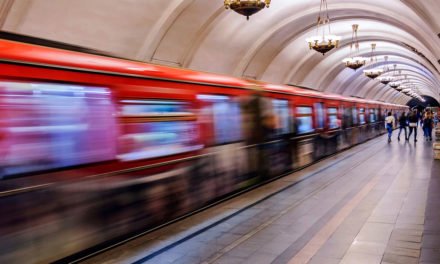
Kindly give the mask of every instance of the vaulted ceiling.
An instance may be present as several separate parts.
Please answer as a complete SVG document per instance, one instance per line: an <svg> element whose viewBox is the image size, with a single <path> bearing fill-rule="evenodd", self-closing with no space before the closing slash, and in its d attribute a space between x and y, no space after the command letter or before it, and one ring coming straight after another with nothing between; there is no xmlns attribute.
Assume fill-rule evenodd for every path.
<svg viewBox="0 0 440 264"><path fill-rule="evenodd" d="M377 43L376 52L379 58L388 55L389 65L397 64L397 68L418 86L420 94L438 99L440 83L440 16L440 0L328 0L328 4L332 33L342 36L341 47L329 52L324 56L308 48L305 39L315 34L320 0L272 0L271 6L250 17L248 22L245 17L224 8L222 0L59 0L55 1L41 0L0 0L0 25L2 30L65 42L108 52L123 57L147 62L231 75L271 82L303 86L327 92L404 104L412 98L363 75L361 69L356 71L345 68L341 61L350 54L351 24L359 24L360 54L369 57L371 43Z"/></svg>

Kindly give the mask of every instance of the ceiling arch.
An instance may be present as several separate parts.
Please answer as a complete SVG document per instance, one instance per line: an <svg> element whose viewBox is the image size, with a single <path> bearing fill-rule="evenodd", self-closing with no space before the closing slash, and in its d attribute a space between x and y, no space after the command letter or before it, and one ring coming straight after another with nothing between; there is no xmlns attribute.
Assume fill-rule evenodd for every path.
<svg viewBox="0 0 440 264"><path fill-rule="evenodd" d="M377 43L377 55L389 55L389 64L397 64L413 83L418 86L420 94L439 99L440 75L439 71L440 47L438 37L440 30L440 3L435 0L414 1L406 0L328 0L329 14L332 20L332 32L343 37L340 47L323 56L308 49L304 39L315 33L315 25L319 10L319 0L273 0L270 8L253 15L249 20L229 10L224 9L222 0L147 0L59 0L55 1L39 0L0 0L0 25L2 30L65 42L111 53L121 57L155 63L238 76L253 79L304 86L323 91L403 103L411 98L364 77L360 68L357 72L344 68L341 60L350 54L351 24L359 23L360 55L369 56L371 42Z"/></svg>

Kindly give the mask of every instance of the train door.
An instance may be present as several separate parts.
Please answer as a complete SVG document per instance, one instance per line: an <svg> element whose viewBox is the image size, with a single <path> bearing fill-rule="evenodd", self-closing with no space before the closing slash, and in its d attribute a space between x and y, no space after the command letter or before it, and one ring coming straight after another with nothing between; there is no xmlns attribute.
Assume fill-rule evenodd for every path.
<svg viewBox="0 0 440 264"><path fill-rule="evenodd" d="M215 94L205 93L203 94L198 94L197 97L200 107L199 114L199 121L203 137L203 141L206 145L205 152L205 157L201 160L205 165L201 167L199 172L201 180L199 183L203 181L204 186L202 188L206 190L202 195L207 199L215 198L233 191L240 188L240 183L247 173L248 167L244 148L243 137L243 117L240 104L240 101L238 97L222 94Z"/></svg>
<svg viewBox="0 0 440 264"><path fill-rule="evenodd" d="M324 103L322 102L316 102L318 103L314 103L315 117L315 126L317 130L324 130L326 124L325 119L325 114Z"/></svg>
<svg viewBox="0 0 440 264"><path fill-rule="evenodd" d="M315 132L315 126L312 102L303 98L298 98L298 102L301 104L295 105L294 109L296 130L296 136L294 141L296 148L295 163L295 167L302 167L313 162L314 156L314 139L317 135L312 132Z"/></svg>
<svg viewBox="0 0 440 264"><path fill-rule="evenodd" d="M266 150L266 155L268 163L269 173L269 177L277 176L292 169L291 139L293 131L292 126L292 116L290 102L287 98L276 97L278 98L270 98L270 105L272 109L271 111L275 121L274 123L274 127L271 131L271 135L270 135Z"/></svg>

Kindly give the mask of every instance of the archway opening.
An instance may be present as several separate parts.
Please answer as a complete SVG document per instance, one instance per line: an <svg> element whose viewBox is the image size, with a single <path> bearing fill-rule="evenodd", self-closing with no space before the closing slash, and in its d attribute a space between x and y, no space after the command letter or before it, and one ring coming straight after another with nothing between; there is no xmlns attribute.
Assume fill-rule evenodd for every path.
<svg viewBox="0 0 440 264"><path fill-rule="evenodd" d="M416 108L420 110L422 110L427 107L440 107L439 101L434 98L433 97L424 95L425 96L421 96L425 99L425 102L422 102L416 99L411 99L407 104L411 109Z"/></svg>

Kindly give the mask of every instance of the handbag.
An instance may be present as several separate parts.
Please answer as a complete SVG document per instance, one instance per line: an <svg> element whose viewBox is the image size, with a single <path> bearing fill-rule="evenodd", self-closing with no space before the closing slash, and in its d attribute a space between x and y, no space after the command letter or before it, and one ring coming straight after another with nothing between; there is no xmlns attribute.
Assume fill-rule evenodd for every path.
<svg viewBox="0 0 440 264"><path fill-rule="evenodd" d="M417 127L417 123L415 122L410 122L409 125L409 127Z"/></svg>

